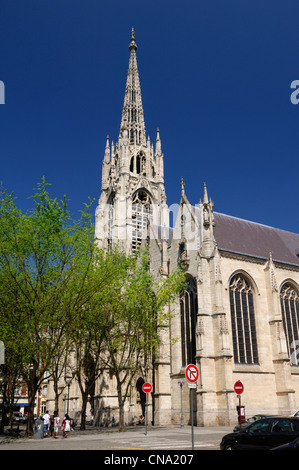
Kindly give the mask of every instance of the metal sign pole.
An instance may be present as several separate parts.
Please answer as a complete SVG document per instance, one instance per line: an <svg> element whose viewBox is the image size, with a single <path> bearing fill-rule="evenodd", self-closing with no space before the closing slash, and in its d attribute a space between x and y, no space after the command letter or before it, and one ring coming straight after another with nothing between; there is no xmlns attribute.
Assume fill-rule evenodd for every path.
<svg viewBox="0 0 299 470"><path fill-rule="evenodd" d="M194 425L193 408L193 388L190 388L190 398L191 404L190 402L191 414L191 424L192 442L192 450L194 450Z"/></svg>
<svg viewBox="0 0 299 470"><path fill-rule="evenodd" d="M147 435L147 431L148 417L148 393L146 393L146 408L145 412L146 410L145 423L146 427L145 428L145 435Z"/></svg>
<svg viewBox="0 0 299 470"><path fill-rule="evenodd" d="M183 383L184 385L184 380L180 379L179 378L178 382L180 386L180 390L181 406L181 422L180 427L183 428L184 426L184 420L183 409L183 405L182 388Z"/></svg>
<svg viewBox="0 0 299 470"><path fill-rule="evenodd" d="M242 430L242 424L241 409L241 395L238 395L239 399L239 419L240 429L240 433Z"/></svg>

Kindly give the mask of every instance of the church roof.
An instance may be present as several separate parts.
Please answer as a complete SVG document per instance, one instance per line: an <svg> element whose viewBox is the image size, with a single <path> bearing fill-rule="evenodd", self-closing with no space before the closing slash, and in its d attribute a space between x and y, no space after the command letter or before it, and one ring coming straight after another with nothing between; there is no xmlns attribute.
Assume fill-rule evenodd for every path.
<svg viewBox="0 0 299 470"><path fill-rule="evenodd" d="M252 222L231 216L214 212L215 221L214 234L219 249L221 250L268 259L271 251L273 260L284 263L299 266L299 234L294 233Z"/></svg>
<svg viewBox="0 0 299 470"><path fill-rule="evenodd" d="M214 235L219 250L260 258L266 260L270 258L270 252L273 260L285 264L299 266L299 234L294 233L261 224L221 213L214 212L215 225L214 230ZM173 228L164 228L164 236L168 241L169 247L173 242ZM155 225L155 231L158 239L162 241L163 226ZM194 212L198 218L200 217L199 208L195 205Z"/></svg>

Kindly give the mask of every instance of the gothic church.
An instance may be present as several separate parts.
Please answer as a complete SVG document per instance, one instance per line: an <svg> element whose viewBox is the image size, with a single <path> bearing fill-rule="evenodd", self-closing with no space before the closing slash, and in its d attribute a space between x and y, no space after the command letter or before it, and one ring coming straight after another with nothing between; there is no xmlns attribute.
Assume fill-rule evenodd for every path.
<svg viewBox="0 0 299 470"><path fill-rule="evenodd" d="M197 364L199 376L193 396L194 422L199 426L235 424L237 399L233 385L238 379L244 384L242 403L245 407L246 418L258 413L273 414L290 414L299 409L299 361L296 353L299 345L299 235L215 212L205 184L203 184L200 202L194 206L189 203L183 178L181 182L181 200L176 207L167 207L164 179L164 162L159 129L154 146L146 134L140 83L136 55L137 48L134 31L132 29L129 64L118 141L114 144L107 138L102 168L102 187L96 214L96 236L101 246L109 249L117 240L129 254L146 240L150 241L151 270L158 277L167 276L179 263L183 264L188 284L175 305L170 306L173 314L168 330L164 331L158 358L155 362L150 380L153 385L149 412L152 422L157 425L181 423L181 392L183 397L183 415L185 424L190 423L190 392L184 371L188 364ZM137 376L126 410L127 423L132 422L133 417L141 414L144 401L141 385L146 378ZM99 418L103 425L112 409L117 417L117 400L112 385L97 394L97 403L101 412ZM170 211L177 217L173 228L169 226Z"/></svg>

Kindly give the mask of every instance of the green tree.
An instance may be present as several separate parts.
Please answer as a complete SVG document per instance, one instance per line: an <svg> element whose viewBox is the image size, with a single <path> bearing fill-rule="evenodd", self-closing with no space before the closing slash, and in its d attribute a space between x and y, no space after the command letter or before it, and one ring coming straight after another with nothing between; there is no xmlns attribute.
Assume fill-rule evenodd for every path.
<svg viewBox="0 0 299 470"><path fill-rule="evenodd" d="M45 370L52 375L57 404L58 400L58 381L67 364L73 378L77 379L81 392L83 404L81 426L85 427L85 413L88 396L92 402L96 381L104 366L116 376L120 415L119 428L124 430L124 405L133 379L141 368L146 369L154 356L160 339L160 330L168 326L169 312L166 306L175 298L182 287L184 276L179 269L160 282L151 275L148 262L148 249L143 250L137 255L127 256L118 248L105 252L97 247L90 210L91 204L86 204L78 220L72 220L65 200L60 202L50 197L44 178L35 191L32 210L24 213L16 205L14 196L1 189L0 195L0 337L9 355L6 366L6 376L12 382L17 370L28 387L28 410L27 435L33 435L33 420L35 396L45 377Z"/></svg>
<svg viewBox="0 0 299 470"><path fill-rule="evenodd" d="M65 200L60 202L51 198L46 189L47 184L43 178L33 197L33 210L23 213L16 206L14 197L2 189L0 195L0 337L4 344L21 365L22 376L27 385L28 393L28 414L27 435L33 435L33 417L35 396L38 388L44 379L44 372L52 366L68 326L71 322L73 315L81 309L90 293L84 281L92 263L94 228L86 206L78 221L72 221Z"/></svg>
<svg viewBox="0 0 299 470"><path fill-rule="evenodd" d="M70 369L72 369L72 376L76 378L80 389L82 400L80 429L85 429L86 413L86 409L89 397L93 409L93 400L96 381L102 372L102 355L104 354L105 344L104 340L110 327L109 320L105 315L104 303L108 292L115 292L114 288L120 284L127 266L127 256L117 248L110 251L104 251L98 248L95 241L92 261L92 265L85 279L87 291L93 294L86 296L80 310L73 316L73 320L69 327L69 333L72 341L74 354L73 361Z"/></svg>
<svg viewBox="0 0 299 470"><path fill-rule="evenodd" d="M160 329L169 327L170 314L167 306L173 301L181 290L184 283L184 274L178 269L164 280L158 280L150 273L148 259L148 248L144 248L136 255L127 258L127 269L123 272L123 276L118 284L107 291L103 306L105 310L105 317L109 327L105 329L105 341L107 349L103 356L103 361L108 369L114 374L116 380L119 410L119 430L123 431L125 427L124 408L125 402L129 394L132 382L138 371L145 375L150 367L155 356L155 352L160 340Z"/></svg>

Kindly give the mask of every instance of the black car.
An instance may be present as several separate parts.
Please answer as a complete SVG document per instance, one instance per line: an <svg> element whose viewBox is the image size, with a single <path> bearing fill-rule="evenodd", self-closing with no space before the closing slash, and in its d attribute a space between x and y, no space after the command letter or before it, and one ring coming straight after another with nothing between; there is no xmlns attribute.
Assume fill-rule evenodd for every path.
<svg viewBox="0 0 299 470"><path fill-rule="evenodd" d="M23 424L26 424L27 420L27 417L22 414L23 413L17 412L13 412L13 421Z"/></svg>
<svg viewBox="0 0 299 470"><path fill-rule="evenodd" d="M243 423L241 427L242 427L242 431L246 429L249 425L258 420L263 418L272 417L272 415L268 415L258 414L247 419L245 423ZM240 430L240 425L236 425L233 430L235 432L239 432Z"/></svg>
<svg viewBox="0 0 299 470"><path fill-rule="evenodd" d="M278 450L299 450L299 438L298 438L293 441L287 444L286 444L270 449L275 451Z"/></svg>
<svg viewBox="0 0 299 470"><path fill-rule="evenodd" d="M299 437L299 417L273 417L261 419L248 426L244 431L231 433L224 436L220 444L221 450L267 450L272 449L281 445L287 444Z"/></svg>

